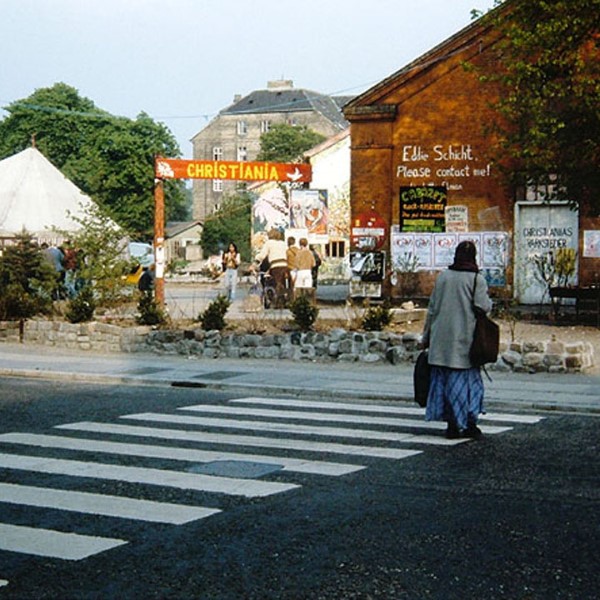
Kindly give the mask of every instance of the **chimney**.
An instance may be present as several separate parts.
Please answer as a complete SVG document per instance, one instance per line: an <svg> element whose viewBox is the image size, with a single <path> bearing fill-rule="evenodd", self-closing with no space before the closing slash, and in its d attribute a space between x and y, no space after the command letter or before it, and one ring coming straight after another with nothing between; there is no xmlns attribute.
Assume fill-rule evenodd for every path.
<svg viewBox="0 0 600 600"><path fill-rule="evenodd" d="M293 80L289 80L279 79L281 80L268 81L267 88L269 90L284 90L293 89Z"/></svg>
<svg viewBox="0 0 600 600"><path fill-rule="evenodd" d="M233 102L235 103L239 102L242 98L242 95L240 94L235 94L234 97Z"/></svg>

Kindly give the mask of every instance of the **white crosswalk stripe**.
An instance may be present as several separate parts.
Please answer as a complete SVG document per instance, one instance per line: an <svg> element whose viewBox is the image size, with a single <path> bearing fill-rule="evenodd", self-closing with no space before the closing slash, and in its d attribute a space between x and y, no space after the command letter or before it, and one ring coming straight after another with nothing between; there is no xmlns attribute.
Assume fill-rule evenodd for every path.
<svg viewBox="0 0 600 600"><path fill-rule="evenodd" d="M149 484L182 489L243 496L250 498L267 496L298 488L298 485L264 481L222 477L149 468L124 466L81 461L0 453L0 468L30 471L76 477L84 477L133 483Z"/></svg>
<svg viewBox="0 0 600 600"><path fill-rule="evenodd" d="M290 438L232 435L234 434L218 434L200 431L189 431L114 424L107 424L91 422L81 422L57 426L61 429L107 433L117 433L125 435L148 437L171 437L172 439L217 444L270 448L309 452L342 454L350 456L365 456L378 458L401 459L421 453L420 451L395 448L330 443L326 442L315 442ZM447 440L440 438L440 444L460 443L467 440Z"/></svg>
<svg viewBox="0 0 600 600"><path fill-rule="evenodd" d="M216 413L236 416L240 415L272 418L347 423L354 423L366 425L381 425L397 427L439 429L445 428L445 424L437 422L422 423L413 419L401 419L393 417L374 417L362 415L346 415L338 413L331 413L264 409L233 407L232 406L224 407L214 406L196 405L187 407L182 407L178 410L211 413ZM493 434L507 431L507 427L481 426L483 433Z"/></svg>
<svg viewBox="0 0 600 600"><path fill-rule="evenodd" d="M358 412L366 412L376 414L380 413L410 415L423 417L426 409L413 406L399 406L395 404L381 405L340 402L312 401L300 399L292 399L248 397L229 400L230 404L248 404L307 408L331 409ZM545 417L534 415L484 413L480 418L485 421L498 421L510 423L535 424L540 422Z"/></svg>
<svg viewBox="0 0 600 600"><path fill-rule="evenodd" d="M4 550L47 557L58 558L66 560L80 560L90 556L128 543L124 540L89 536L43 529L5 524L0 523L0 550Z"/></svg>
<svg viewBox="0 0 600 600"><path fill-rule="evenodd" d="M299 473L305 476L343 477L366 469L365 459L401 460L420 454L429 446L451 447L470 442L466 439L448 440L443 435L444 423L425 422L423 409L389 403L360 403L277 398L246 397L231 399L226 405L204 404L178 407L175 413L141 413L121 415L118 422L77 422L54 426L54 434L17 432L0 434L0 469L12 472L11 482L0 482L0 505L23 506L129 520L133 522L163 523L176 526L207 518L219 512L219 494L245 498L258 498L293 491L302 486L286 480ZM75 531L59 531L35 526L35 513L28 525L0 523L0 550L68 560L79 560L130 542L124 539L80 534ZM122 482L195 492L215 496L211 506L201 506L189 503L163 502L127 496L122 488L119 495L99 494L71 488L84 486L91 480ZM500 434L520 425L531 425L541 422L539 415L499 414L484 415L483 434ZM258 466L281 474L277 481L250 475L240 476L222 469L228 463ZM48 487L13 482L22 472L41 473L52 479ZM155 468L153 461L181 462L181 467ZM329 461L329 455L343 456L347 462ZM131 466L116 464L119 457L127 458ZM69 489L60 489L65 476L70 479ZM113 462L102 462L99 456L105 456ZM9 583L0 579L0 587ZM53 456L39 455L51 451Z"/></svg>
<svg viewBox="0 0 600 600"><path fill-rule="evenodd" d="M178 525L205 518L220 512L220 510L194 506L189 506L143 500L126 497L113 496L68 490L62 490L4 483L0 483L0 502L30 506L50 508L75 512L153 522L174 524Z"/></svg>
<svg viewBox="0 0 600 600"><path fill-rule="evenodd" d="M284 470L297 472L338 476L345 475L363 469L363 466L321 461L314 461L284 457L238 453L209 451L168 446L153 446L146 444L123 443L35 434L30 434L10 433L12 434L0 434L0 442L36 446L133 456L140 456L199 463L228 460L249 461L276 464ZM171 430L166 436L151 436L166 439L173 439Z"/></svg>
<svg viewBox="0 0 600 600"><path fill-rule="evenodd" d="M125 415L120 418L142 421L174 423L188 425L204 426L218 428L227 428L284 433L294 433L319 436L340 437L400 442L401 441L408 441L410 434L368 429L353 429L337 427L328 427L261 421L249 421L236 419L218 418L212 418L154 413L139 413L137 414ZM445 428L445 424L439 423L417 423L413 420L397 420L397 426L432 429L439 430ZM500 427L490 426L485 428L484 433L499 433L510 430L510 427ZM341 415L340 422L365 422L360 420L347 420ZM289 419L305 418L304 414L302 417L288 416ZM325 419L332 418L325 415ZM314 415L315 419L319 415Z"/></svg>

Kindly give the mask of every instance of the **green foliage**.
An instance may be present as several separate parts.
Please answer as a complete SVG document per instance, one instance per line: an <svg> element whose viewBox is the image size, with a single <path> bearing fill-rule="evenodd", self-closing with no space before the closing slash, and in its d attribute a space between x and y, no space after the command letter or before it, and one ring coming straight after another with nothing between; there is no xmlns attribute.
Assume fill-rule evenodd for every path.
<svg viewBox="0 0 600 600"><path fill-rule="evenodd" d="M33 241L29 233L25 231L16 236L16 243L5 248L0 259L0 320L25 319L40 313L47 313L51 311L52 305L52 294L57 284L57 277L51 265L46 261L42 252Z"/></svg>
<svg viewBox="0 0 600 600"><path fill-rule="evenodd" d="M156 155L180 157L180 150L174 137L163 124L155 122L143 112L134 120L114 116L98 108L91 100L81 97L76 89L60 82L51 87L39 89L28 98L14 102L6 108L9 114L0 124L0 158L11 155L28 147L34 134L37 147L49 160L96 202L117 222L137 238L148 238L153 230L154 204L154 159ZM189 213L184 181L179 180L165 181L165 207L167 220L185 220Z"/></svg>
<svg viewBox="0 0 600 600"><path fill-rule="evenodd" d="M72 219L80 225L80 230L74 233L61 232L64 237L69 236L73 246L77 249L82 257L78 270L78 277L92 287L96 299L99 306L109 306L118 303L122 298L126 285L122 275L127 272L130 265L124 256L125 244L124 233L97 205L92 205L84 211L83 216L76 216L72 215Z"/></svg>
<svg viewBox="0 0 600 600"><path fill-rule="evenodd" d="M251 217L252 195L247 192L241 191L234 195L225 198L219 210L206 218L200 241L205 254L219 254L226 249L230 242L234 242L237 246L243 260L249 260L251 256L250 242L251 234Z"/></svg>
<svg viewBox="0 0 600 600"><path fill-rule="evenodd" d="M163 324L166 320L164 313L154 298L152 291L143 291L140 296L137 307L140 315L136 318L137 323L144 325L158 325Z"/></svg>
<svg viewBox="0 0 600 600"><path fill-rule="evenodd" d="M364 315L362 321L362 328L367 331L383 331L391 322L392 317L389 303L385 302L381 305L377 306L369 306Z"/></svg>
<svg viewBox="0 0 600 600"><path fill-rule="evenodd" d="M93 290L91 286L85 285L78 293L75 297L69 300L67 312L65 314L66 319L72 323L78 323L91 321L93 319L96 306Z"/></svg>
<svg viewBox="0 0 600 600"><path fill-rule="evenodd" d="M312 302L308 296L304 294L300 294L289 303L289 308L293 316L294 323L303 331L309 331L314 324L318 316L319 310Z"/></svg>
<svg viewBox="0 0 600 600"><path fill-rule="evenodd" d="M547 199L563 199L572 203L588 201L600 211L600 109L600 53L598 32L600 0L511 0L501 9L484 16L503 35L492 50L495 58L479 68L481 80L498 87L499 95L495 107L500 117L495 128L498 137L497 160L504 169L509 183L518 188L527 185L548 186Z"/></svg>
<svg viewBox="0 0 600 600"><path fill-rule="evenodd" d="M220 295L214 300L208 306L199 316L199 320L201 323L203 329L207 331L212 330L223 330L226 326L225 317L226 313L229 308L231 303L229 299L222 295Z"/></svg>
<svg viewBox="0 0 600 600"><path fill-rule="evenodd" d="M269 131L261 135L260 142L261 148L256 160L260 161L283 162L291 162L299 159L303 153L326 139L324 136L312 130L305 126L294 126L286 124L277 124L272 126Z"/></svg>

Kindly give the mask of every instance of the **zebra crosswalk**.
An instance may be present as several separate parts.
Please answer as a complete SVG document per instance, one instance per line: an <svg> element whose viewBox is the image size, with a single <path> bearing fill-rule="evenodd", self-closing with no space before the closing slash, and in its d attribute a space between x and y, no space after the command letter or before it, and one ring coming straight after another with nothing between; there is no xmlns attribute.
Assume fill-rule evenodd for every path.
<svg viewBox="0 0 600 600"><path fill-rule="evenodd" d="M312 480L305 477L343 477L365 470L377 460L403 460L420 454L433 446L455 447L470 440L446 440L441 431L445 424L424 422L422 408L394 404L317 401L281 398L245 397L232 399L221 405L207 404L183 405L172 411L125 414L107 422L85 421L61 424L44 433L12 432L0 434L0 506L36 507L30 522L0 522L0 551L76 561L134 542L120 537L106 537L76 530L78 521L61 520L61 530L49 529L35 519L44 510L99 516L175 527L210 518L226 509L220 499L229 496L243 500L293 493ZM500 413L485 415L480 426L485 435L503 434L516 426L536 425L543 417ZM132 487L120 487L117 495L94 492L89 482L138 484L135 494L143 494L146 486L169 490L169 502L133 496ZM202 505L193 503L187 493L182 501L173 500L179 492L201 492ZM0 572L0 588L8 583L3 578ZM259 467L257 475L249 466Z"/></svg>

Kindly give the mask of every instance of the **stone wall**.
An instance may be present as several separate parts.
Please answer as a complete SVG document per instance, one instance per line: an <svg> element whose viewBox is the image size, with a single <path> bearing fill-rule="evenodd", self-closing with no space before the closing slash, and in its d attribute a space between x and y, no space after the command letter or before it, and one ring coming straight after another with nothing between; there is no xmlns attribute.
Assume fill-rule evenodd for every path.
<svg viewBox="0 0 600 600"><path fill-rule="evenodd" d="M207 358L266 359L355 362L366 363L387 362L395 365L414 362L419 351L420 335L415 333L398 334L390 332L355 332L337 328L326 333L316 332L296 332L264 335L254 334L236 334L198 329L182 330L154 330L148 327L126 327L98 322L75 324L58 321L30 320L25 322L21 332L18 322L0 322L0 342L19 342L89 352L149 352ZM592 344L581 342L567 344L554 339L544 342L524 342L502 343L500 357L497 363L489 366L489 370L524 372L580 372L594 365L594 354Z"/></svg>
<svg viewBox="0 0 600 600"><path fill-rule="evenodd" d="M19 342L54 347L60 347L75 350L101 352L131 352L147 350L146 337L151 328L147 327L136 327L126 328L116 325L99 322L93 322L74 324L60 321L38 320L26 320L20 333L19 322L0 322L0 341Z"/></svg>

